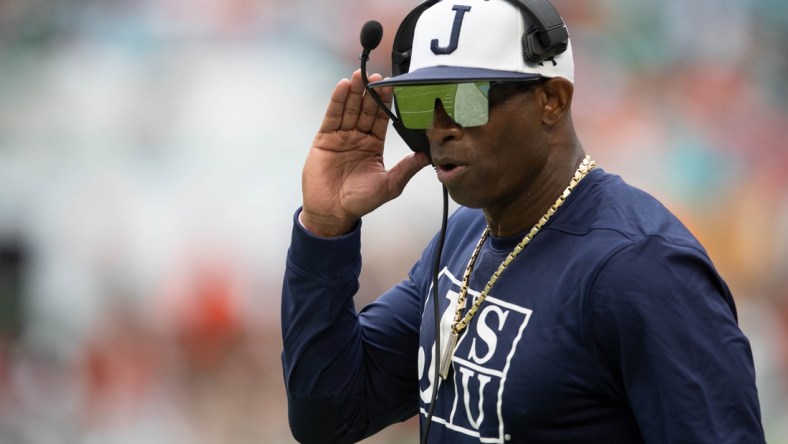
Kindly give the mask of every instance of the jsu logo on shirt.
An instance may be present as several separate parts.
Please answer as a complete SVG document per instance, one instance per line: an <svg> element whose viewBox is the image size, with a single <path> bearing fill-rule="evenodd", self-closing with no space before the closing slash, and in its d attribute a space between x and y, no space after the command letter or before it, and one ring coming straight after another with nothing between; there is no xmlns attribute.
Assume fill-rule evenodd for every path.
<svg viewBox="0 0 788 444"><path fill-rule="evenodd" d="M530 318L531 310L488 296L460 339L452 359L452 373L448 382L453 384L452 391L445 387L441 390L439 403L443 408L435 413L433 420L457 432L479 438L482 442L505 443L505 429L500 408L511 361ZM449 302L441 317L441 351L445 350L456 307L460 281L445 269L441 274L441 279L451 279L450 289L445 295ZM432 395L435 350L433 343L429 363L429 368L425 368L425 350L420 348L419 363L422 402L429 403ZM469 290L469 298L476 298L479 293ZM452 406L448 411L445 406Z"/></svg>

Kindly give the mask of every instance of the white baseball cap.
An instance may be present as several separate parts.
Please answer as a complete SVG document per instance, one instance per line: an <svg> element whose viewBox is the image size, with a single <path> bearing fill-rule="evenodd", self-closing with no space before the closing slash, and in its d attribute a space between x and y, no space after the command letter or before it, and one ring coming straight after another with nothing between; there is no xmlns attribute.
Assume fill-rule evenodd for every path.
<svg viewBox="0 0 788 444"><path fill-rule="evenodd" d="M422 84L465 81L510 81L562 77L574 83L574 65L570 41L564 52L541 63L527 62L523 54L523 37L531 26L526 16L513 2L502 0L442 0L425 10L419 17L415 27L409 72L371 84L375 86L406 84Z"/></svg>

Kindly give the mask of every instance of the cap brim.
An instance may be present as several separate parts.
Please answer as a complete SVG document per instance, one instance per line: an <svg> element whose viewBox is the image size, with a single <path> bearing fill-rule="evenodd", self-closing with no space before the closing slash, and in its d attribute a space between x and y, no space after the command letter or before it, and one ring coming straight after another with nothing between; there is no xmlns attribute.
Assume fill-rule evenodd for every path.
<svg viewBox="0 0 788 444"><path fill-rule="evenodd" d="M481 81L499 81L536 80L542 77L538 74L484 69L480 68L470 68L443 66L435 66L418 69L395 77L389 78L369 84L372 87L398 85L407 85L426 84Z"/></svg>

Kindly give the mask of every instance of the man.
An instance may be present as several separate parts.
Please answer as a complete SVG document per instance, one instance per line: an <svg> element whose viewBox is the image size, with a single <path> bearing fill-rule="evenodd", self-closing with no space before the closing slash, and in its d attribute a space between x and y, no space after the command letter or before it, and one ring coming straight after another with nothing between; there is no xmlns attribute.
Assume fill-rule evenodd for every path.
<svg viewBox="0 0 788 444"><path fill-rule="evenodd" d="M435 253L441 236L428 245L407 278L357 314L352 301L361 265L359 250L361 218L400 194L411 177L430 162L424 152L413 153L388 171L381 162L388 118L366 90L359 71L337 85L302 172L303 207L296 213L283 290L283 363L293 435L302 442L354 442L419 413L423 434L432 443L645 442L764 442L750 347L737 325L734 299L698 241L658 201L598 168L584 152L572 125L573 69L571 47L536 64L522 56L522 37L532 24L518 3L501 0L434 0L417 17L409 71L374 84L386 107L394 94L403 123L411 130L424 130L437 177L460 206L448 222L435 293L432 288ZM440 355L436 354L433 295L439 300Z"/></svg>

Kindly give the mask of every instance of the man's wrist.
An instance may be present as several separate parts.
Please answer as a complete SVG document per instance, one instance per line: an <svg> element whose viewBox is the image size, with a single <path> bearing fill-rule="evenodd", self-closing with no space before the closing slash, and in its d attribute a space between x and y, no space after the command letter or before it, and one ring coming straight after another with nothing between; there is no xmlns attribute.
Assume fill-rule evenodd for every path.
<svg viewBox="0 0 788 444"><path fill-rule="evenodd" d="M356 226L359 221L346 222L348 221L341 221L331 218L317 217L302 210L298 215L298 221L301 226L309 232L317 237L328 238L343 236L351 232Z"/></svg>

